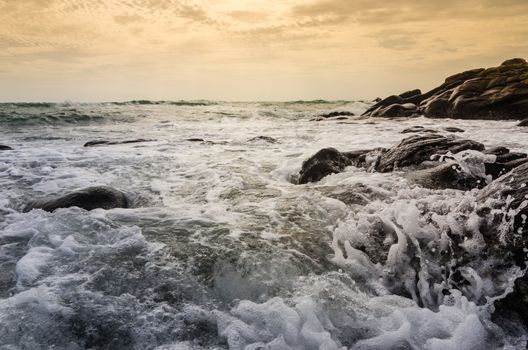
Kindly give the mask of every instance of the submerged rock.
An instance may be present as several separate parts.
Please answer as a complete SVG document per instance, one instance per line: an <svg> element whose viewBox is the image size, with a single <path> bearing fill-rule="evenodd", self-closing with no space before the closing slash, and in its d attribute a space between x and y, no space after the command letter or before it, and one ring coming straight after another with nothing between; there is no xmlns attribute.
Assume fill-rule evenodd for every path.
<svg viewBox="0 0 528 350"><path fill-rule="evenodd" d="M45 198L31 202L27 205L24 211L29 211L33 209L41 209L45 211L52 212L59 208L78 207L87 210L92 210L98 208L106 209L119 208L128 208L129 206L128 200L123 192L107 186L97 186L79 190L63 196L52 198Z"/></svg>
<svg viewBox="0 0 528 350"><path fill-rule="evenodd" d="M89 147L103 145L111 145L126 144L133 143L150 142L155 140L145 139L134 139L132 140L121 140L117 141L103 140L94 140L86 142L83 146L84 147Z"/></svg>
<svg viewBox="0 0 528 350"><path fill-rule="evenodd" d="M405 129L400 132L401 133L403 134L408 133L418 133L422 132L427 133L436 133L439 131L432 129L425 128L422 126L414 126Z"/></svg>
<svg viewBox="0 0 528 350"><path fill-rule="evenodd" d="M274 143L278 143L278 140L272 137L268 136L258 136L251 138L247 141L250 142L261 142Z"/></svg>
<svg viewBox="0 0 528 350"><path fill-rule="evenodd" d="M195 142L205 142L205 140L201 138L189 138L184 141Z"/></svg>
<svg viewBox="0 0 528 350"><path fill-rule="evenodd" d="M9 147L10 146L2 145L0 143L0 151L7 150L13 150L13 148Z"/></svg>
<svg viewBox="0 0 528 350"><path fill-rule="evenodd" d="M522 121L518 124L517 125L517 126L522 127L528 127L528 119L526 119Z"/></svg>
<svg viewBox="0 0 528 350"><path fill-rule="evenodd" d="M342 153L333 148L323 148L311 157L304 161L300 173L299 184L305 184L309 182L315 182L330 174L342 172L347 166L352 165L352 163L350 159Z"/></svg>
<svg viewBox="0 0 528 350"><path fill-rule="evenodd" d="M436 154L457 153L464 150L475 150L480 151L484 150L484 145L475 141L464 139L457 139L434 134L432 135L415 135L403 140L397 145L391 148L386 152L381 155L375 169L380 172L387 172L392 171L396 168L400 168L412 165L417 165L425 161L430 160L432 156Z"/></svg>
<svg viewBox="0 0 528 350"><path fill-rule="evenodd" d="M462 133L466 131L460 128L454 127L445 127L444 130L448 132L457 133Z"/></svg>

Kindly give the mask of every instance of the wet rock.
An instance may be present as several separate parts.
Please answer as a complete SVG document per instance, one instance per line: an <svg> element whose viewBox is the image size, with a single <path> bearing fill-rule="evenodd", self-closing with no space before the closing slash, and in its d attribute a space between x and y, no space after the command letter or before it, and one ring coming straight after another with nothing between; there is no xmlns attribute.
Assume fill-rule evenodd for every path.
<svg viewBox="0 0 528 350"><path fill-rule="evenodd" d="M274 143L278 143L278 140L272 137L266 136L258 136L251 138L247 141L250 142L261 142Z"/></svg>
<svg viewBox="0 0 528 350"><path fill-rule="evenodd" d="M403 99L399 96L395 95L392 95L378 102L365 111L362 115L369 115L374 111L378 109L383 107L387 107L394 104L400 104L404 103Z"/></svg>
<svg viewBox="0 0 528 350"><path fill-rule="evenodd" d="M7 150L14 150L10 147L5 145L1 145L0 143L0 151Z"/></svg>
<svg viewBox="0 0 528 350"><path fill-rule="evenodd" d="M526 119L522 121L518 124L517 125L517 126L522 127L528 127L528 119Z"/></svg>
<svg viewBox="0 0 528 350"><path fill-rule="evenodd" d="M320 118L331 118L343 116L354 116L355 114L349 111L334 111L332 112L319 115Z"/></svg>
<svg viewBox="0 0 528 350"><path fill-rule="evenodd" d="M352 163L350 159L342 153L333 148L326 148L320 150L314 155L302 163L299 180L299 184L305 184L309 182L315 182L330 174L342 172L347 166L352 165Z"/></svg>
<svg viewBox="0 0 528 350"><path fill-rule="evenodd" d="M84 147L89 147L103 145L115 145L122 144L137 143L154 141L155 140L143 139L135 139L131 140L121 140L117 141L105 140L94 140L86 142L83 146Z"/></svg>
<svg viewBox="0 0 528 350"><path fill-rule="evenodd" d="M372 117L397 118L401 118L418 116L419 111L416 105L411 103L406 103L404 104L393 104L386 107L381 107L373 111L370 115Z"/></svg>
<svg viewBox="0 0 528 350"><path fill-rule="evenodd" d="M486 184L485 180L462 171L460 165L455 163L445 163L429 169L420 170L408 173L406 176L410 181L426 188L435 189L447 189L470 190L474 188L482 188Z"/></svg>
<svg viewBox="0 0 528 350"><path fill-rule="evenodd" d="M418 133L422 132L429 133L437 133L438 131L431 129L424 128L423 126L412 126L414 127L407 128L401 131L400 133L404 134L407 133Z"/></svg>
<svg viewBox="0 0 528 350"><path fill-rule="evenodd" d="M87 210L92 210L98 208L106 209L119 208L126 208L130 206L124 193L111 187L105 186L97 186L79 190L63 196L52 198L45 198L31 202L26 207L24 211L29 211L33 209L41 209L45 211L52 212L59 208L78 207Z"/></svg>
<svg viewBox="0 0 528 350"><path fill-rule="evenodd" d="M448 132L457 133L462 133L466 131L460 128L454 127L445 127L444 130Z"/></svg>
<svg viewBox="0 0 528 350"><path fill-rule="evenodd" d="M455 153L465 150L474 150L481 151L485 149L482 144L475 141L464 139L457 139L434 134L432 135L415 135L403 140L397 145L391 148L386 152L381 155L375 169L380 172L387 172L392 171L396 168L400 168L412 165L416 165L428 160L435 154L444 154L448 152Z"/></svg>
<svg viewBox="0 0 528 350"><path fill-rule="evenodd" d="M502 146L496 146L498 147L493 147L482 151L482 153L487 154L500 155L505 154L510 152L511 151L507 148Z"/></svg>
<svg viewBox="0 0 528 350"><path fill-rule="evenodd" d="M189 138L187 139L186 140L186 141L193 142L205 142L205 140L201 138Z"/></svg>

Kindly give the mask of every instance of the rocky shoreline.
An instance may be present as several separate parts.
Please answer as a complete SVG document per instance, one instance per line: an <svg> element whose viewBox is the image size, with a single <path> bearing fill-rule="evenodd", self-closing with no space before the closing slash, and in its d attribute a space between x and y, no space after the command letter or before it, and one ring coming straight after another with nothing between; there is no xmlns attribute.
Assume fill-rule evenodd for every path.
<svg viewBox="0 0 528 350"><path fill-rule="evenodd" d="M387 97L378 102L365 112L363 116L392 118L399 117L412 117L422 115L429 118L484 119L512 119L523 120L528 118L528 63L522 57L507 60L497 67L472 69L446 78L444 83L424 94L418 89Z"/></svg>

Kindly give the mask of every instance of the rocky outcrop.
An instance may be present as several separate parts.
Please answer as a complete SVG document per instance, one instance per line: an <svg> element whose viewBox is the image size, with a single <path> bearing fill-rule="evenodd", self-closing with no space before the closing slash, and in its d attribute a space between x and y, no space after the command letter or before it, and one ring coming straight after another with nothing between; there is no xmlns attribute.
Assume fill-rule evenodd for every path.
<svg viewBox="0 0 528 350"><path fill-rule="evenodd" d="M5 145L1 145L0 143L0 151L7 150L14 150L10 147Z"/></svg>
<svg viewBox="0 0 528 350"><path fill-rule="evenodd" d="M119 208L129 208L129 203L124 193L111 187L105 186L98 186L96 187L91 187L79 190L60 197L50 198L45 198L31 202L26 207L23 211L29 211L33 209L41 209L45 211L52 212L59 208L78 207L87 210L92 210L98 208L106 209Z"/></svg>
<svg viewBox="0 0 528 350"><path fill-rule="evenodd" d="M326 148L319 151L311 157L303 162L298 183L301 184L305 184L309 182L315 182L330 174L342 172L347 166L352 165L351 161L347 156L333 148Z"/></svg>
<svg viewBox="0 0 528 350"><path fill-rule="evenodd" d="M426 188L437 189L447 189L470 190L474 188L482 188L486 183L483 179L463 171L460 165L456 163L448 162L432 168L420 170L408 173L406 177L412 182Z"/></svg>
<svg viewBox="0 0 528 350"><path fill-rule="evenodd" d="M390 117L394 114L393 110L397 108L400 110L412 103L417 106L417 114L432 118L485 119L524 119L528 114L528 64L524 59L516 58L505 61L498 67L473 69L448 77L442 85L424 94L405 93L398 96L393 95L379 102L367 110L364 115L375 117L385 116ZM390 110L386 107L396 104Z"/></svg>
<svg viewBox="0 0 528 350"><path fill-rule="evenodd" d="M436 154L457 153L466 150L475 150L480 151L484 150L484 145L475 141L463 139L449 138L444 136L432 134L433 135L415 135L403 140L397 145L391 148L386 152L381 155L375 167L378 172L387 172L392 171L397 168L401 168L413 165L417 165L423 163L424 161L431 160L431 156Z"/></svg>
<svg viewBox="0 0 528 350"><path fill-rule="evenodd" d="M115 145L122 144L137 143L154 141L155 140L143 139L135 139L131 140L120 140L116 141L106 140L94 140L86 142L83 146L84 147L88 147L104 145Z"/></svg>
<svg viewBox="0 0 528 350"><path fill-rule="evenodd" d="M373 117L396 118L413 117L417 117L419 112L418 108L415 104L411 103L405 103L401 104L393 104L385 107L381 107L373 111L370 116Z"/></svg>

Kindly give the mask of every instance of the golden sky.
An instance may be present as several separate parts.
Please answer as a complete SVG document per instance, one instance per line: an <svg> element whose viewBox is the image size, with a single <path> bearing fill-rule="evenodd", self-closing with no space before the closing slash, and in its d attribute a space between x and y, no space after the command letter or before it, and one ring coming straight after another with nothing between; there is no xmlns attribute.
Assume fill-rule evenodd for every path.
<svg viewBox="0 0 528 350"><path fill-rule="evenodd" d="M108 101L140 99L292 100L303 99L352 99L384 96L413 88L428 89L441 83L446 76L470 68L498 65L507 58L528 56L528 0L417 1L405 0L202 0L0 0L0 101Z"/></svg>

